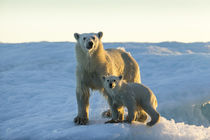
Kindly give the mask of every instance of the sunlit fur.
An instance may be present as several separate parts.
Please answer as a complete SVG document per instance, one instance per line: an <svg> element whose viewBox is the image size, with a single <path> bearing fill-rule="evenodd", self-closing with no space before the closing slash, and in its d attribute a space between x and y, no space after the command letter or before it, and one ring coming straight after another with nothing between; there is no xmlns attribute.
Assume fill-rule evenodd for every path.
<svg viewBox="0 0 210 140"><path fill-rule="evenodd" d="M103 87L103 82L101 78L104 75L112 74L117 75L123 75L126 81L131 82L136 82L140 83L140 72L139 67L137 63L131 55L125 51L121 49L109 49L105 50L101 41L103 33L99 32L100 33L89 33L81 34L75 33L74 35L76 40L77 40L75 49L77 62L76 70L76 74L77 86L76 90L78 109L78 115L75 119L76 124L87 124L82 120L87 120L88 116L89 96L90 96L89 89L95 90L99 90L108 100L109 105L112 106L112 100L106 92ZM88 41L93 41L93 47L90 49L86 49Z"/></svg>
<svg viewBox="0 0 210 140"><path fill-rule="evenodd" d="M104 87L110 95L112 99L114 104L114 108L112 108L113 112L112 119L116 121L118 116L117 109L122 107L123 106L127 107L128 111L128 122L130 122L130 123L135 120L137 111L140 109L142 109L151 117L151 121L146 124L149 126L151 126L157 123L159 120L160 115L159 114L156 110L157 106L157 100L155 96L151 90L142 84L136 83L128 83L120 77L114 76L107 76L103 77L104 81Z"/></svg>

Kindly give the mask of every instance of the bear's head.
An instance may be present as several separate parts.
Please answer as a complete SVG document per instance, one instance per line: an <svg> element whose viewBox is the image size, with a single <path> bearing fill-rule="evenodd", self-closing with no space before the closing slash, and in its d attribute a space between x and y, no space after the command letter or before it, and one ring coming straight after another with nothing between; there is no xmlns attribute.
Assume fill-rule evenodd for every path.
<svg viewBox="0 0 210 140"><path fill-rule="evenodd" d="M102 77L104 84L104 88L107 89L113 89L119 84L122 79L122 78L121 74L120 76L104 76Z"/></svg>
<svg viewBox="0 0 210 140"><path fill-rule="evenodd" d="M74 33L75 40L76 39L79 46L85 53L87 53L91 54L93 51L98 49L99 44L101 41L102 35L103 37L103 32L100 32L96 33L82 33L84 34Z"/></svg>

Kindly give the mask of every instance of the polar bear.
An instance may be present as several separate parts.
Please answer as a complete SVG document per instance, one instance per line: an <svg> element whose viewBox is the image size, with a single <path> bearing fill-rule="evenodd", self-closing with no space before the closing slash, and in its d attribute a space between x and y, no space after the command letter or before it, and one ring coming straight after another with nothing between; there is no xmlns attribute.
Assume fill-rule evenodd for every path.
<svg viewBox="0 0 210 140"><path fill-rule="evenodd" d="M135 120L137 111L140 109L142 109L151 117L151 121L147 123L148 126L152 126L158 122L160 117L159 113L156 111L157 105L157 100L155 96L151 90L142 84L136 83L128 83L124 80L122 80L122 76L117 77L115 76L103 76L104 82L104 87L113 100L113 105L111 109L112 111L112 120L105 122L108 123L114 123L119 122L122 120L118 121L118 116L117 109L122 107L123 106L127 107L128 111L128 120L126 120L130 123Z"/></svg>
<svg viewBox="0 0 210 140"><path fill-rule="evenodd" d="M121 49L104 49L101 39L103 35L102 31L97 33L85 33L81 34L75 33L74 36L77 41L75 49L77 62L76 69L76 93L78 108L78 115L73 119L76 124L84 125L88 123L89 117L89 103L90 89L94 90L98 90L105 96L108 101L109 105L112 106L112 100L103 87L103 81L101 77L108 74L119 75L123 75L124 79L128 82L134 82L141 83L140 74L140 70L138 65L134 58L130 54L125 51ZM147 116L143 110L138 112L140 114L137 120L140 121L145 121ZM124 112L123 108L118 110L119 116ZM109 114L110 110L105 113L105 114Z"/></svg>

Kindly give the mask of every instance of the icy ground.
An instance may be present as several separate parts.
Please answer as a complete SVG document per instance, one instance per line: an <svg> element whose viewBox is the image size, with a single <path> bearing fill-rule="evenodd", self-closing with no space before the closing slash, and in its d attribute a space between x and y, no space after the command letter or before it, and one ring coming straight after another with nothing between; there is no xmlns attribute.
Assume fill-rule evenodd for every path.
<svg viewBox="0 0 210 140"><path fill-rule="evenodd" d="M76 139L80 140L91 139L109 140L116 139L154 139L158 140L171 139L189 140L210 139L210 43L180 43L174 42L152 43L104 43L105 48L123 47L132 54L139 64L143 83L151 88L157 97L159 103L158 110L162 116L160 122L152 128L149 128L143 124L137 122L131 125L127 124L103 124L107 119L101 117L101 113L108 108L107 101L97 92L92 93L90 100L90 123L86 126L78 126L74 125L73 120L77 113L77 106L75 94L75 68L76 62L74 48L74 43L66 42L59 42L55 43L45 42L38 43L6 44L0 44L0 140L69 140Z"/></svg>

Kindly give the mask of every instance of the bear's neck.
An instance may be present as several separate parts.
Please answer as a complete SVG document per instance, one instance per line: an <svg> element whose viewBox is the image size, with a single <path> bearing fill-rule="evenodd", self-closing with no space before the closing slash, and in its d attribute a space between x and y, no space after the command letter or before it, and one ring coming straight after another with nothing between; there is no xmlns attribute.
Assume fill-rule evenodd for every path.
<svg viewBox="0 0 210 140"><path fill-rule="evenodd" d="M105 56L106 51L105 51L102 43L100 42L97 48L97 50L95 50L93 54L91 56L92 61L96 61L95 60L98 62L105 62L106 56L105 58L106 54Z"/></svg>
<svg viewBox="0 0 210 140"><path fill-rule="evenodd" d="M96 50L95 49L92 55L91 55L89 59L90 61L89 63L91 67L95 70L99 69L99 68L104 66L104 64L106 61L106 53L107 53L104 49L102 44L99 44L99 45ZM97 67L97 69L94 68Z"/></svg>
<svg viewBox="0 0 210 140"><path fill-rule="evenodd" d="M83 66L87 72L91 72L90 73L99 71L103 70L105 65L106 59L106 53L108 53L104 50L103 45L101 42L95 51L94 49L94 52L89 56L87 56L85 64Z"/></svg>

